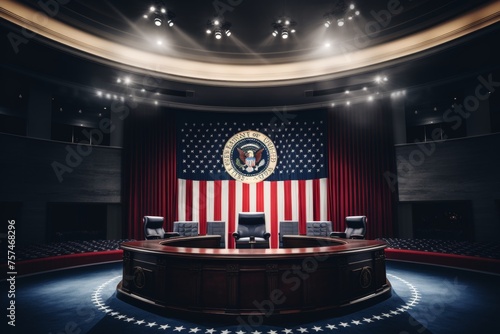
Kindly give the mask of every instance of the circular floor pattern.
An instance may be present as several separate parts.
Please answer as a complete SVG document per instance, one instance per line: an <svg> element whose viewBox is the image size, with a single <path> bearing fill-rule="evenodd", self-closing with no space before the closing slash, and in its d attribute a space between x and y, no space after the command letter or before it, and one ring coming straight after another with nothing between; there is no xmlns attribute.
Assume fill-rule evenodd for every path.
<svg viewBox="0 0 500 334"><path fill-rule="evenodd" d="M421 294L413 284L402 278L391 274L386 274L391 280L392 288L402 299L404 303L396 307L392 307L372 315L356 318L360 315L359 311L351 315L355 317L347 321L345 317L339 322L334 319L320 326L315 325L310 327L304 326L300 326L296 328L277 328L264 331L254 330L250 332L245 331L240 328L236 330L232 327L210 328L202 326L193 325L192 323L179 324L177 319L175 325L166 318L151 313L149 318L143 315L128 314L118 309L114 309L106 303L114 296L115 288L122 276L116 276L101 284L92 294L92 301L99 311L103 312L117 321L125 322L138 327L155 329L165 332L175 334L267 334L317 333L327 330L347 329L350 327L356 327L386 320L405 313L416 306L421 301Z"/></svg>

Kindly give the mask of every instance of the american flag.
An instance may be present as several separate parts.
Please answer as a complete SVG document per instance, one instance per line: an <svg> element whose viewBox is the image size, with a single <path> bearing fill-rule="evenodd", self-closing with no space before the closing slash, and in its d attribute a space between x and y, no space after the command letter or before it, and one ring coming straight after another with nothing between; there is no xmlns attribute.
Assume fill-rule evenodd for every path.
<svg viewBox="0 0 500 334"><path fill-rule="evenodd" d="M326 113L322 111L313 112L292 114L283 112L238 115L222 114L213 114L185 113L185 117L178 119L177 140L178 219L198 221L200 225L200 233L204 233L207 221L216 221L221 220L226 222L226 244L232 245L232 240L227 236L236 230L238 212L265 212L267 228L271 233L271 247L278 247L278 222L282 220L298 220L303 232L307 220L327 220L327 140ZM264 181L250 184L240 182L233 179L225 170L222 158L222 153L227 141L236 134L246 130L251 130L263 133L272 140L277 150L278 160L274 173Z"/></svg>

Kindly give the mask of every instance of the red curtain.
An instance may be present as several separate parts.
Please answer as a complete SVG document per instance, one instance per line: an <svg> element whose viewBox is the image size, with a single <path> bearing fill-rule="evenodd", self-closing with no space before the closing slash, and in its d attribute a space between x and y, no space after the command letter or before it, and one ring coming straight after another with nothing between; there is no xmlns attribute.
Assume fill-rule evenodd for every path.
<svg viewBox="0 0 500 334"><path fill-rule="evenodd" d="M175 129L175 113L154 108L156 109L135 111L126 118L125 144L124 175L125 182L124 186L126 198L128 202L128 237L137 240L143 240L144 236L142 220L143 216L148 215L162 216L166 219L164 227L166 231L172 231L173 223L176 219L177 198L176 158Z"/></svg>
<svg viewBox="0 0 500 334"><path fill-rule="evenodd" d="M329 167L328 188L328 199L329 219L333 222L333 231L344 231L345 227L344 220L346 216L355 215L366 215L368 220L367 227L367 238L390 237L393 233L393 212L396 195L392 192L384 177L384 173L390 171L395 173L394 149L391 110L380 100L376 103L366 105L358 104L348 107L336 107L329 112L328 119L328 163Z"/></svg>

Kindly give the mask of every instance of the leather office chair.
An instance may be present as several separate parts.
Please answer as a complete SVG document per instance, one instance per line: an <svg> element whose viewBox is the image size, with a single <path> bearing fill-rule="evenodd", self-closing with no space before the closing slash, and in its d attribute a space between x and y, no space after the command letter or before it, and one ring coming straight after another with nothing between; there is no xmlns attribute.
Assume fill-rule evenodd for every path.
<svg viewBox="0 0 500 334"><path fill-rule="evenodd" d="M262 212L240 212L238 215L238 224L237 231L232 234L235 240L236 248L269 248L269 243L270 233L266 232L265 221L265 214Z"/></svg>
<svg viewBox="0 0 500 334"><path fill-rule="evenodd" d="M184 237L197 236L199 235L199 223L194 221L175 221L174 224L173 231Z"/></svg>
<svg viewBox="0 0 500 334"><path fill-rule="evenodd" d="M333 232L329 235L332 237L335 237L351 239L365 239L367 216L347 216L345 219L345 225L346 227L344 232Z"/></svg>
<svg viewBox="0 0 500 334"><path fill-rule="evenodd" d="M226 223L223 221L207 221L207 230L206 234L209 235L220 235L221 237L220 244L220 248L225 248Z"/></svg>
<svg viewBox="0 0 500 334"><path fill-rule="evenodd" d="M158 216L143 216L144 235L146 240L159 239L169 238L180 235L178 233L166 232L163 227L164 221L164 217Z"/></svg>
<svg viewBox="0 0 500 334"><path fill-rule="evenodd" d="M298 221L280 221L279 224L279 247L282 248L283 246L283 242L282 240L284 235L299 235L299 225Z"/></svg>
<svg viewBox="0 0 500 334"><path fill-rule="evenodd" d="M332 232L332 223L329 221L310 221L306 222L306 235L311 236L329 236Z"/></svg>

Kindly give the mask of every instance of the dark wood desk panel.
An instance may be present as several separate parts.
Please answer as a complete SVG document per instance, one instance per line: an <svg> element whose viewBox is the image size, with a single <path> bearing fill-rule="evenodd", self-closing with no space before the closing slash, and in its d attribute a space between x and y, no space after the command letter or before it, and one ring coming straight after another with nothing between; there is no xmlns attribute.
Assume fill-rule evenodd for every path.
<svg viewBox="0 0 500 334"><path fill-rule="evenodd" d="M204 314L247 315L293 314L340 309L369 299L389 296L391 289L385 273L385 242L369 240L351 240L304 236L283 236L283 249L218 249L220 236L200 236L194 237L128 242L120 246L124 250L123 267L123 279L118 286L118 296L123 299L153 305L161 310L192 312Z"/></svg>

